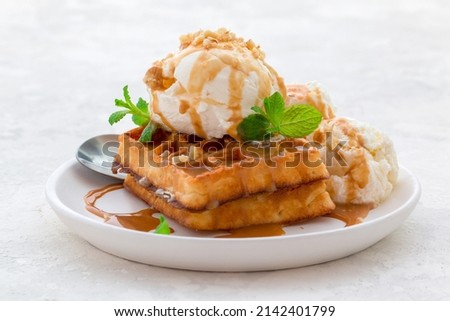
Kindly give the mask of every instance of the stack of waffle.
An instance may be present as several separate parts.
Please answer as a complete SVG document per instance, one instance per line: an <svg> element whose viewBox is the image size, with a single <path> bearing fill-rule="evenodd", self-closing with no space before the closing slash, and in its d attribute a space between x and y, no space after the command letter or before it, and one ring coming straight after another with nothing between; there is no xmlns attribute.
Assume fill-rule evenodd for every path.
<svg viewBox="0 0 450 321"><path fill-rule="evenodd" d="M131 192L168 217L189 228L197 230L226 230L261 224L274 223L287 224L323 215L332 211L335 206L326 190L325 181L329 175L317 149L308 146L307 142L301 139L242 144L227 136L221 139L203 139L193 135L170 133L160 129L153 135L152 142L143 144L138 141L142 128L137 128L119 136L120 143L113 170L128 173L124 185Z"/></svg>

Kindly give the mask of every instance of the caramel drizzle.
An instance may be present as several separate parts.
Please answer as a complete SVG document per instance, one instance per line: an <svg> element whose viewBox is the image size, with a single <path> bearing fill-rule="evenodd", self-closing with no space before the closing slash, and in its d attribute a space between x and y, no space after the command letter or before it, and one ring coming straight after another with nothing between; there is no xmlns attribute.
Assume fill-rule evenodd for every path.
<svg viewBox="0 0 450 321"><path fill-rule="evenodd" d="M279 90L279 91L284 98L287 98L287 91L283 78L279 76L275 69L264 61L263 63L265 67L269 70L271 75L272 75L277 78L276 79ZM267 92L261 92L261 90L260 89L259 97L262 101L265 97L266 95L265 93ZM265 90L269 90L268 88L270 88L271 84L268 85L270 86ZM262 78L261 76L260 79Z"/></svg>
<svg viewBox="0 0 450 321"><path fill-rule="evenodd" d="M93 214L104 219L105 223L129 229L147 232L155 229L159 224L159 220L152 215L159 212L152 208L148 208L132 213L111 213L101 209L96 206L96 202L106 194L123 188L122 183L116 183L92 190L85 195L84 200L86 209ZM362 223L367 216L370 210L375 207L371 204L363 204L359 205L351 204L338 204L332 214L325 215L325 217L334 218L343 221L346 227ZM272 224L263 224L234 229L227 231L228 234L216 236L216 238L243 238L280 236L285 234L282 224L274 223ZM171 233L175 232L171 227Z"/></svg>
<svg viewBox="0 0 450 321"><path fill-rule="evenodd" d="M220 61L216 60L212 60L208 61L208 56L207 52L202 52L192 67L187 90L193 97L196 97L192 104L188 110L191 121L195 134L202 137L208 137L203 128L202 121L198 111L199 106L201 102L200 98L205 84L215 78L220 71L224 68L224 64Z"/></svg>
<svg viewBox="0 0 450 321"><path fill-rule="evenodd" d="M180 114L184 114L189 110L190 106L188 102L184 100L182 100L180 101L179 112Z"/></svg>
<svg viewBox="0 0 450 321"><path fill-rule="evenodd" d="M331 175L338 175L344 177L343 187L346 192L345 203L355 203L359 201L359 189L363 188L369 183L370 175L369 165L365 153L363 138L353 126L345 119L334 119L329 121L330 127L329 131L333 132L335 126L339 126L342 131L348 138L344 145L344 149L338 151L339 156L345 161L345 149L354 149L352 164L338 165L331 167L327 166L328 169ZM327 149L332 149L339 142L335 142L333 137L329 142L323 129L313 134L313 140L327 146ZM328 184L330 194L334 194L334 190L332 184Z"/></svg>
<svg viewBox="0 0 450 321"><path fill-rule="evenodd" d="M152 93L152 112L160 117L161 120L164 125L172 131L175 131L175 129L163 114L160 109L159 106L159 101L158 96L154 93Z"/></svg>
<svg viewBox="0 0 450 321"><path fill-rule="evenodd" d="M95 205L98 200L106 194L123 188L123 183L117 183L89 191L84 197L85 207L91 213L104 219L105 223L125 228L139 231L148 232L155 229L160 223L159 219L152 216L154 214L158 212L154 209L148 208L132 213L110 213L99 208ZM170 232L173 232L172 228Z"/></svg>
<svg viewBox="0 0 450 321"><path fill-rule="evenodd" d="M331 107L326 105L323 97L318 88L314 88L313 91L309 91L306 96L306 102L311 105L315 107L319 111L320 111L324 118L327 119L334 118L335 116L332 108Z"/></svg>
<svg viewBox="0 0 450 321"><path fill-rule="evenodd" d="M96 201L108 193L123 188L123 183L117 183L115 184L107 185L107 186L89 191L84 197L85 207L88 211L106 220L111 214L99 208L95 205Z"/></svg>
<svg viewBox="0 0 450 321"><path fill-rule="evenodd" d="M152 87L151 95L152 93L152 103L151 101L152 108L152 112L160 117L161 121L166 127L172 131L175 131L175 129L161 111L159 107L159 100L155 90L154 91ZM184 50L182 54L179 54L176 58L172 57L165 58L168 60L166 60L170 67L170 73L174 74L173 73L175 68L181 60L182 59L188 55L199 49L194 49L190 50ZM171 79L169 83L171 85L174 83L175 79ZM169 87L165 87L165 90L166 89L171 86L167 86Z"/></svg>
<svg viewBox="0 0 450 321"><path fill-rule="evenodd" d="M228 130L228 134L233 137L236 137L237 133L237 123L242 116L241 105L245 80L246 75L241 72L237 72L237 69L232 69L230 73L229 80L229 86L230 92L229 96L228 107L232 112L231 117L227 120L232 123L232 124Z"/></svg>
<svg viewBox="0 0 450 321"><path fill-rule="evenodd" d="M371 204L337 204L336 208L332 213L325 216L326 217L334 218L340 220L344 222L346 227L362 223L367 216L370 210L375 207Z"/></svg>
<svg viewBox="0 0 450 321"><path fill-rule="evenodd" d="M267 237L280 236L285 234L283 227L283 225L274 223L276 224L264 224L246 227L236 229L228 231L229 234L224 235L216 236L216 238L242 238L263 237Z"/></svg>

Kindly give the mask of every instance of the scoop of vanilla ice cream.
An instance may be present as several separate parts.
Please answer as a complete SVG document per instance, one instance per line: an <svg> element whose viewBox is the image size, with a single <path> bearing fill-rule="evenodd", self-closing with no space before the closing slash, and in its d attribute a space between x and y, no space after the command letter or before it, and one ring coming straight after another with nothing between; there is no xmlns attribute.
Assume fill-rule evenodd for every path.
<svg viewBox="0 0 450 321"><path fill-rule="evenodd" d="M283 81L278 75L275 70L264 61L264 53L251 40L246 42L225 29L220 29L216 31L202 31L180 37L181 45L180 50L155 63L149 70L144 79L149 88L151 95L152 120L168 130L197 135L204 138L220 138L227 134L238 139L237 126L251 111L252 106L262 106L264 98L279 90L285 97L285 87Z"/></svg>
<svg viewBox="0 0 450 321"><path fill-rule="evenodd" d="M287 106L298 104L308 104L314 106L322 115L323 119L329 119L335 117L334 111L334 107L328 94L325 90L322 85L315 81L312 81L305 84L290 84L286 86L287 96Z"/></svg>
<svg viewBox="0 0 450 321"><path fill-rule="evenodd" d="M334 202L339 203L368 204L370 203L376 206L386 199L392 191L397 179L398 165L395 151L391 140L384 134L377 129L365 123L347 118L341 117L323 121L318 129L308 138L321 144L323 148L320 148L322 159L325 163L331 176L327 183L328 191Z"/></svg>

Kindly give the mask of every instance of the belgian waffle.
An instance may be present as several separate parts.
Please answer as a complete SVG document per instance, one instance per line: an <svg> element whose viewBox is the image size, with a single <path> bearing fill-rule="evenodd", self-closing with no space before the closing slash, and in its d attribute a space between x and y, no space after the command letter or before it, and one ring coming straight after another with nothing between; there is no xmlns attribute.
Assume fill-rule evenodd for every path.
<svg viewBox="0 0 450 321"><path fill-rule="evenodd" d="M125 180L125 187L150 205L181 224L189 228L199 230L228 230L257 224L276 223L286 224L303 220L309 219L329 213L334 209L334 205L327 191L325 182L321 180L292 188L290 187L272 192L260 193L233 200L214 208L196 211L177 206L176 202L172 202L168 199L158 194L158 189L153 186L143 187L139 182L139 177L132 175L128 175Z"/></svg>
<svg viewBox="0 0 450 321"><path fill-rule="evenodd" d="M307 146L306 140L298 140L272 142L271 146L247 145L241 145L230 137L219 140L204 140L192 135L174 134L160 130L155 134L152 142L148 144L139 143L137 139L140 135L142 129L138 128L122 134L119 138L120 144L116 158L115 170L120 170L133 173L141 178L140 182L145 187L149 185L155 186L165 191L182 207L192 210L201 210L214 207L227 202L259 193L271 192L286 188L291 188L328 178L328 173L325 165L321 162L319 150Z"/></svg>
<svg viewBox="0 0 450 321"><path fill-rule="evenodd" d="M160 129L154 134L151 143L138 143L142 128L136 128L119 136L120 143L113 170L129 173L124 184L127 189L167 216L190 228L199 230L232 229L256 224L273 223L288 223L327 214L335 208L326 190L325 179L329 177L326 168L320 159L320 153L314 148L309 147L306 141L302 139L275 141L266 146L259 144L240 144L230 137L219 139L207 140L191 135L167 132Z"/></svg>

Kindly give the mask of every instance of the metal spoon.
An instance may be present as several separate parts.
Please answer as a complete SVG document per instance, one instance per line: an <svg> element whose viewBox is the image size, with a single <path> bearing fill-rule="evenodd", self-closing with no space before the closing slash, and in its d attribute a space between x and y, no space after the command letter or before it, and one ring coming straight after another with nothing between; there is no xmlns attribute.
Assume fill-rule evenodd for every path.
<svg viewBox="0 0 450 321"><path fill-rule="evenodd" d="M85 141L77 150L76 157L79 162L86 167L99 173L123 180L127 175L123 173L119 173L115 174L110 170L113 163L115 154L116 155L119 144L118 139L118 135L110 134L106 134L93 137Z"/></svg>

